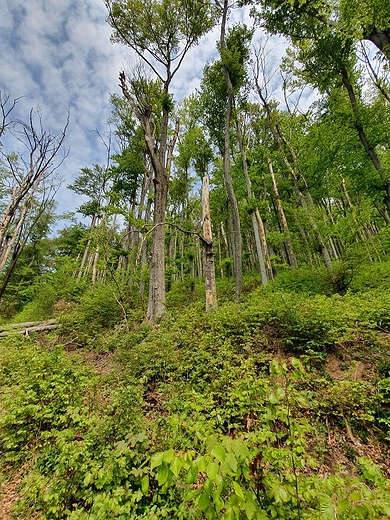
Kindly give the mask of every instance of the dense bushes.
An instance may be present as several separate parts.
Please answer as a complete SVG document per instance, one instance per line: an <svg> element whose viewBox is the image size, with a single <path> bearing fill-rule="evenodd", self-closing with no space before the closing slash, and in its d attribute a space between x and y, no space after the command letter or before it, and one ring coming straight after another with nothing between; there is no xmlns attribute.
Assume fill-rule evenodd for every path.
<svg viewBox="0 0 390 520"><path fill-rule="evenodd" d="M389 437L388 326L389 297L381 291L329 296L286 292L274 287L253 289L241 304L226 302L216 311L205 315L202 301L184 306L177 302L165 321L154 327L141 322L142 313L116 298L112 290L99 285L79 298L78 304L64 310L61 337L9 338L0 343L0 444L3 478L12 478L12 469L19 468L21 501L14 507L20 518L87 520L136 518L217 519L333 519L381 518L390 515L389 486L384 464L386 455L383 445ZM327 365L329 358L335 365L333 372ZM56 343L68 342L68 351Z"/></svg>

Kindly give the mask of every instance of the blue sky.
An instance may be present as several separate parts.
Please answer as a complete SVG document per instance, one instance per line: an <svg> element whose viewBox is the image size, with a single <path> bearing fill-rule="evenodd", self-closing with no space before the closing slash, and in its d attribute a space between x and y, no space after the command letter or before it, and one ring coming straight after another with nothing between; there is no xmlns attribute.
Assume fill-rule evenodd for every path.
<svg viewBox="0 0 390 520"><path fill-rule="evenodd" d="M40 108L44 126L54 132L58 131L65 123L68 107L70 108L70 124L66 135L70 153L60 169L65 181L58 195L60 210L72 210L81 203L65 186L72 181L83 166L105 162L105 151L95 130L106 133L106 121L109 114L108 94L117 90L117 75L126 57L126 49L110 44L110 28L105 21L105 8L102 0L0 0L0 30L2 37L0 41L0 53L2 57L0 72L0 88L13 98L20 98L13 116L26 120L31 108Z"/></svg>
<svg viewBox="0 0 390 520"><path fill-rule="evenodd" d="M73 210L83 202L77 196L65 187L74 180L82 167L106 163L106 151L96 131L105 134L108 128L106 123L110 109L108 101L110 93L120 93L118 85L118 73L132 60L129 48L110 42L111 29L105 20L106 10L102 0L0 0L0 54L2 58L0 72L0 89L8 93L12 99L21 97L13 114L26 121L31 108L40 107L45 128L55 132L63 126L70 106L70 123L67 135L67 142L70 152L60 171L65 180L57 196L60 211ZM189 94L198 86L204 64L214 55L218 29L204 38L199 47L192 49L183 64L173 84L176 100ZM245 15L242 10L235 10L233 18L241 18Z"/></svg>

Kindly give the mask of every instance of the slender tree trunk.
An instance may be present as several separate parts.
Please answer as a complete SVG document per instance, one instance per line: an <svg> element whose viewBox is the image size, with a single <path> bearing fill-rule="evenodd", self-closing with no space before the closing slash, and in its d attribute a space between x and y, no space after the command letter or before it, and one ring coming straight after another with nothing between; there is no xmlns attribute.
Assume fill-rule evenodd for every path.
<svg viewBox="0 0 390 520"><path fill-rule="evenodd" d="M98 218L99 217L95 214L92 219L89 233L89 237L86 244L83 255L77 279L80 280L83 274L85 265L88 257L90 245L91 243L91 236L92 230L96 227Z"/></svg>
<svg viewBox="0 0 390 520"><path fill-rule="evenodd" d="M342 81L348 93L354 117L354 124L362 145L366 153L383 182L385 194L383 199L388 213L390 212L390 179L379 157L367 137L359 115L358 103L353 86L349 78L348 71L344 68L341 72L342 77Z"/></svg>
<svg viewBox="0 0 390 520"><path fill-rule="evenodd" d="M297 157L293 149L285 137L277 122L275 124L272 120L270 107L260 88L257 78L256 79L256 89L263 106L266 112L268 126L270 130L276 145L282 153L282 158L293 181L294 187L301 205L306 211L310 224L319 243L321 248L321 252L327 269L331 269L332 265L329 252L321 235L311 212L314 208L314 204L308 188L307 182L300 170ZM295 170L283 149L286 148L290 154L295 168ZM300 180L303 181L306 197L303 194L300 185Z"/></svg>
<svg viewBox="0 0 390 520"><path fill-rule="evenodd" d="M224 278L224 272L222 264L222 257L221 248L222 236L220 231L218 229L218 255L220 270L220 274L221 278Z"/></svg>
<svg viewBox="0 0 390 520"><path fill-rule="evenodd" d="M97 245L96 250L93 256L93 260L92 277L92 286L94 286L97 280L98 272L97 263L98 265L99 255L99 245L98 247Z"/></svg>
<svg viewBox="0 0 390 520"><path fill-rule="evenodd" d="M26 200L19 216L17 224L14 230L13 229L12 235L9 240L4 242L4 245L1 251L0 256L0 270L3 269L8 259L16 240L19 236L20 231L23 225L27 215L28 211L29 204L29 200Z"/></svg>
<svg viewBox="0 0 390 520"><path fill-rule="evenodd" d="M13 251L11 260L10 262L1 286L0 289L0 302L5 292L16 264L20 256L20 255L23 250L23 245L19 242L18 241Z"/></svg>
<svg viewBox="0 0 390 520"><path fill-rule="evenodd" d="M272 270L267 247L264 226L259 210L257 208L251 211L251 216L254 233L258 260L260 268L262 283L265 286L268 282L268 278L273 279ZM253 198L250 176L249 178L247 159L245 145L244 146L243 137L238 122L236 122L237 134L237 138L242 159L244 175L249 199Z"/></svg>
<svg viewBox="0 0 390 520"><path fill-rule="evenodd" d="M181 259L180 266L180 278L182 283L184 283L184 234L182 234L180 240L180 255Z"/></svg>
<svg viewBox="0 0 390 520"><path fill-rule="evenodd" d="M203 230L204 262L204 272L206 291L206 312L217 307L217 298L215 274L215 268L213 248L212 233L209 200L209 180L208 176L203 176L202 193L202 210Z"/></svg>
<svg viewBox="0 0 390 520"><path fill-rule="evenodd" d="M166 311L165 304L166 297L165 292L165 220L168 185L168 180L164 172L159 172L159 179L154 180L155 189L154 200L153 226L152 237L152 244L150 264L149 292L147 318L150 322L156 322L158 318L164 316Z"/></svg>
<svg viewBox="0 0 390 520"><path fill-rule="evenodd" d="M243 280L242 279L242 248L241 225L237 200L233 186L231 173L230 154L230 133L233 103L233 87L228 68L224 61L224 54L226 47L225 36L226 38L226 25L229 6L228 0L224 0L221 26L220 41L220 50L223 66L223 70L228 91L225 124L225 134L223 160L224 168L224 178L227 191L232 212L232 228L233 262L235 278L236 300L239 301L241 296Z"/></svg>
<svg viewBox="0 0 390 520"><path fill-rule="evenodd" d="M290 266L294 268L297 267L297 263L292 244L289 230L282 203L280 197L271 161L268 159L267 161L273 187L276 203L277 212L278 212L281 225L284 234L285 240L286 250Z"/></svg>

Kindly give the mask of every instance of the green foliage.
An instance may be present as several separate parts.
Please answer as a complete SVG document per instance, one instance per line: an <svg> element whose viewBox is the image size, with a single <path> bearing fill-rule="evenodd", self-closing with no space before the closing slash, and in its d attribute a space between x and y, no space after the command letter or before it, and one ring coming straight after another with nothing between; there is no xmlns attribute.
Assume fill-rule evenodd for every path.
<svg viewBox="0 0 390 520"><path fill-rule="evenodd" d="M309 295L322 294L330 296L332 293L332 288L327 279L327 273L325 268L311 269L308 267L291 270L292 269L281 271L272 283L273 288L287 292L304 293Z"/></svg>
<svg viewBox="0 0 390 520"><path fill-rule="evenodd" d="M92 346L95 344L95 348L99 349L101 334L106 330L111 329L126 319L126 311L131 312L131 303L128 301L120 301L121 296L116 289L106 284L97 284L91 289L85 290L81 295L76 305L71 306L69 309L64 311L61 317L61 322L69 334L75 333L81 344L86 344Z"/></svg>
<svg viewBox="0 0 390 520"><path fill-rule="evenodd" d="M141 480L139 466L143 464L146 439L140 427L141 388L133 381L114 375L97 377L80 356L67 354L61 346L51 349L22 341L0 345L0 391L2 402L0 417L0 446L3 470L7 464L16 465L29 463L30 471L22 480L20 485L24 495L24 501L18 505L17 510L22 517L30 517L29 510L44 512L42 518L52 519L69 518L91 518L85 511L91 511L92 518L117 514L132 509L128 501L130 496L135 509L139 500L133 494L132 488Z"/></svg>
<svg viewBox="0 0 390 520"><path fill-rule="evenodd" d="M21 468L20 496L14 512L23 518L96 520L100 518L255 519L370 518L386 517L390 508L388 481L379 461L368 458L374 442L379 445L388 438L389 366L384 319L388 298L381 290L337 296L288 292L277 286L252 290L241 304L224 301L216 311L205 315L200 293L191 304L182 284L172 288L172 305L166 320L154 327L141 321L141 314L127 308L127 330L112 329L123 317L107 287L97 285L93 293L85 292L61 334L70 334L73 341L96 347L102 334L115 352L87 353L94 364L60 347L38 346L37 341L18 337L0 344L0 444L4 462L1 470L8 476L7 464ZM336 377L328 369L326 360L329 353L340 363ZM361 378L358 373L362 364L370 364Z"/></svg>
<svg viewBox="0 0 390 520"><path fill-rule="evenodd" d="M55 434L65 424L70 428L77 428L83 420L79 414L79 410L82 403L82 390L87 386L90 375L88 371L79 366L75 359L66 358L63 349L59 346L52 350L40 348L33 344L29 345L11 338L15 342L13 348L7 348L6 344L1 344L0 371L0 383L2 398L2 410L0 423L1 437L0 449L5 461L12 462L17 462L29 457L29 453L33 446L41 446L50 441L50 436Z"/></svg>

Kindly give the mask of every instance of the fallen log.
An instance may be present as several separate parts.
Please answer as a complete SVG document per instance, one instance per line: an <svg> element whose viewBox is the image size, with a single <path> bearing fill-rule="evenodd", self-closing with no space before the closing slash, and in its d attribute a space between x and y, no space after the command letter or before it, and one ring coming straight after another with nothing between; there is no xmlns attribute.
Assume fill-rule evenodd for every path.
<svg viewBox="0 0 390 520"><path fill-rule="evenodd" d="M13 324L9 324L1 326L0 327L0 331L8 331L9 329L18 328L28 328L41 325L48 324L48 325L57 323L55 319L48 319L50 320L40 321L36 321L26 322Z"/></svg>
<svg viewBox="0 0 390 520"><path fill-rule="evenodd" d="M57 323L55 319L50 319L50 320L38 322L28 322L16 324L12 324L8 325L8 330L4 330L4 327L0 333L0 337L4 337L8 336L12 334L23 334L27 336L32 332L38 332L42 331L55 329L61 326Z"/></svg>

